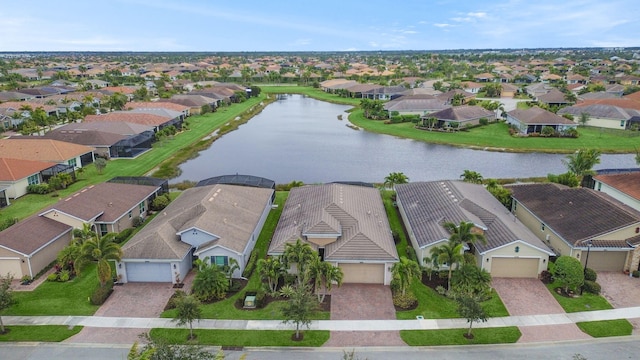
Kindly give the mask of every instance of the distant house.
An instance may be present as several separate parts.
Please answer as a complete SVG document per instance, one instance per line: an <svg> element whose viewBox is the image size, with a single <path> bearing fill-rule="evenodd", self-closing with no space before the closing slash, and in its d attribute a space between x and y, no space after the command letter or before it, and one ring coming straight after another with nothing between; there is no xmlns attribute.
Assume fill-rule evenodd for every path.
<svg viewBox="0 0 640 360"><path fill-rule="evenodd" d="M437 99L433 96L429 95L405 95L385 103L382 107L390 113L397 111L401 115L425 115L450 107L445 100Z"/></svg>
<svg viewBox="0 0 640 360"><path fill-rule="evenodd" d="M82 145L38 137L20 136L6 139L0 139L0 158L8 158L29 160L36 161L50 162L72 166L77 169L92 163L94 159L93 154L94 148Z"/></svg>
<svg viewBox="0 0 640 360"><path fill-rule="evenodd" d="M633 123L640 123L640 110L619 108L618 106L603 104L593 104L585 105L579 104L572 106L563 108L558 111L558 115L570 114L574 117L574 121L579 121L583 113L588 114L588 120L585 125L597 127L616 129L629 129Z"/></svg>
<svg viewBox="0 0 640 360"><path fill-rule="evenodd" d="M461 128L467 126L477 125L480 123L480 119L485 119L488 121L494 121L496 116L495 113L479 106L472 106L465 105L461 106L448 107L442 110L431 113L422 117L423 126L429 126L425 123L427 118L436 118L438 123L434 127L443 128Z"/></svg>
<svg viewBox="0 0 640 360"><path fill-rule="evenodd" d="M509 186L513 198L512 213L559 255L567 255L578 259L585 265L587 251L590 251L588 266L597 271L609 271L638 270L640 259L640 212L625 205L604 193L585 188L570 188L556 184L526 184Z"/></svg>
<svg viewBox="0 0 640 360"><path fill-rule="evenodd" d="M378 190L369 187L333 183L292 188L275 231L267 255L276 256L283 254L287 244L295 243L299 239L308 244L316 251L322 260L342 269L344 276L343 283L369 283L389 285L392 279L390 268L399 260L384 207Z"/></svg>
<svg viewBox="0 0 640 360"><path fill-rule="evenodd" d="M467 183L460 181L432 181L396 185L398 208L420 263L425 266L430 265L431 249L448 242L451 235L443 225L447 221L458 225L461 221L474 223L473 231L484 235L488 244L477 243L471 248L471 252L475 257L477 265L491 273L492 277L514 277L537 278L541 272L547 268L548 260L554 253L523 224L511 215L508 210L481 185Z"/></svg>
<svg viewBox="0 0 640 360"><path fill-rule="evenodd" d="M595 190L600 191L640 212L640 171L631 172L616 174L601 174L593 177Z"/></svg>
<svg viewBox="0 0 640 360"><path fill-rule="evenodd" d="M554 88L548 92L544 94L537 95L535 99L537 101L545 104L549 106L562 106L572 103L566 99L566 95L562 92Z"/></svg>
<svg viewBox="0 0 640 360"><path fill-rule="evenodd" d="M27 194L27 186L34 184L39 184L45 181L42 171L53 168L58 164L53 162L37 161L8 158L0 158L0 188L4 189L6 197L11 199L15 199Z"/></svg>
<svg viewBox="0 0 640 360"><path fill-rule="evenodd" d="M174 126L180 130L182 123L182 117L170 118L165 115L150 112L128 111L115 111L106 114L98 115L89 115L85 117L84 122L90 123L93 122L112 122L131 123L150 126L157 132L169 126Z"/></svg>
<svg viewBox="0 0 640 360"><path fill-rule="evenodd" d="M534 107L525 110L515 109L507 112L507 123L517 128L521 134L541 133L544 127L552 127L555 131L561 133L571 129L577 128L577 123L538 107Z"/></svg>
<svg viewBox="0 0 640 360"><path fill-rule="evenodd" d="M234 274L238 278L246 266L247 262L271 207L274 190L270 189L218 184L192 188L185 191L128 241L122 248L124 254L116 270L124 282L158 282L177 283L182 281L192 266L195 256L221 266L228 265L230 257L235 259L240 267Z"/></svg>

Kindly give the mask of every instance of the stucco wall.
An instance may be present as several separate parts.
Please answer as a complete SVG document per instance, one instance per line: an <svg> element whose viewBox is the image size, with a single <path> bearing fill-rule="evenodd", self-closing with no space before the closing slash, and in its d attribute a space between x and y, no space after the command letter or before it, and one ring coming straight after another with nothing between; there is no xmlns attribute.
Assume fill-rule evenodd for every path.
<svg viewBox="0 0 640 360"><path fill-rule="evenodd" d="M603 192L609 195L615 199L622 202L627 205L639 211L640 211L640 200L634 198L608 185L597 180L595 180L595 190Z"/></svg>
<svg viewBox="0 0 640 360"><path fill-rule="evenodd" d="M545 224L543 231L542 228L542 222L532 214L521 204L514 200L515 211L514 212L518 219L538 237L554 250L559 255L571 255L571 247L555 233Z"/></svg>

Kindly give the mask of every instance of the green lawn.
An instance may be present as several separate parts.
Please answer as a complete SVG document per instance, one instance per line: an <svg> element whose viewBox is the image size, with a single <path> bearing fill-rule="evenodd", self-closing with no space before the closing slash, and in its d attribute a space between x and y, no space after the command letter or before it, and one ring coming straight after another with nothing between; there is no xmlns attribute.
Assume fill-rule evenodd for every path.
<svg viewBox="0 0 640 360"><path fill-rule="evenodd" d="M329 338L329 331L314 331L306 330L302 331L303 335L303 341L292 341L291 339L295 332L294 330L219 330L195 329L194 333L197 337L196 343L202 345L233 346L251 347L274 346L307 347L318 347L323 345ZM155 340L163 340L171 344L187 344L187 338L189 334L189 329L161 329L155 328L150 330L150 337Z"/></svg>
<svg viewBox="0 0 640 360"><path fill-rule="evenodd" d="M517 327L501 327L499 328L484 328L472 329L472 333L475 338L470 340L464 337L468 329L425 330L401 330L400 335L403 341L411 346L423 346L456 345L487 344L510 343L514 343L520 338L521 333Z"/></svg>
<svg viewBox="0 0 640 360"><path fill-rule="evenodd" d="M55 315L71 315L86 316L93 315L99 306L91 305L88 299L92 293L99 285L96 274L95 265L89 265L82 273L81 275L66 283L45 281L33 291L27 292L21 292L17 291L13 292L13 297L16 303L4 312L5 315L28 316Z"/></svg>
<svg viewBox="0 0 640 360"><path fill-rule="evenodd" d="M611 320L587 322L580 322L576 324L582 331L593 337L627 336L632 334L633 326L627 319L620 319L618 320Z"/></svg>
<svg viewBox="0 0 640 360"><path fill-rule="evenodd" d="M278 94L302 94L311 97L315 99L333 103L358 106L360 103L361 99L357 98L347 98L324 92L324 91L310 87L296 86L262 86L261 89L263 93Z"/></svg>
<svg viewBox="0 0 640 360"><path fill-rule="evenodd" d="M585 292L580 296L572 298L565 297L559 294L554 290L560 285L554 282L546 285L551 293L562 307L567 313L575 312L599 310L604 310L613 308L603 296L592 294Z"/></svg>
<svg viewBox="0 0 640 360"><path fill-rule="evenodd" d="M42 325L40 326L4 326L10 331L6 334L0 335L0 342L60 342L76 334L81 331L83 327L80 326L76 326L71 329L67 326L59 325Z"/></svg>
<svg viewBox="0 0 640 360"><path fill-rule="evenodd" d="M483 148L490 148L500 151L527 152L531 151L561 153L571 153L579 149L597 149L605 153L632 153L640 140L638 137L627 137L623 131L604 132L596 128L578 127L579 137L575 139L569 138L513 137L508 134L508 126L505 122L491 124L464 131L449 133L414 129L413 123L386 124L382 121L371 120L364 118L362 110L358 109L350 113L349 121L355 125L372 132L381 133L433 143L465 147Z"/></svg>

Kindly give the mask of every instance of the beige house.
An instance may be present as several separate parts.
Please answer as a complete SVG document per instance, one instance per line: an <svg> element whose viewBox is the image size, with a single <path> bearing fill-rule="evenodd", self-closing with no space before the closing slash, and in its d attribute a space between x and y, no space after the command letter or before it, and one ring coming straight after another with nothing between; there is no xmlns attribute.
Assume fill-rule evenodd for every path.
<svg viewBox="0 0 640 360"><path fill-rule="evenodd" d="M478 266L490 272L493 277L514 277L537 278L541 272L547 269L548 261L553 252L515 217L481 185L467 183L460 181L433 181L396 185L398 208L418 258L423 266L430 266L431 250L447 242L451 234L442 226L447 222L458 224L462 222L470 222L474 224L473 231L483 234L488 244L476 243L470 250L475 256Z"/></svg>
<svg viewBox="0 0 640 360"><path fill-rule="evenodd" d="M291 189L290 193L275 231L267 255L275 256L284 254L286 243L294 243L299 239L309 244L323 260L341 268L344 274L343 283L368 283L389 285L392 279L391 268L399 259L379 191L375 188L334 183L321 185L310 185Z"/></svg>
<svg viewBox="0 0 640 360"><path fill-rule="evenodd" d="M594 181L594 189L605 193L617 200L629 206L638 211L640 211L640 171L633 172L616 174L607 174L597 175L593 177Z"/></svg>
<svg viewBox="0 0 640 360"><path fill-rule="evenodd" d="M588 267L598 271L609 271L638 270L640 259L640 212L625 205L604 193L584 188L570 188L556 184L547 183L509 186L513 198L512 213L553 250L556 255L568 255L578 259L585 265L587 251L589 252Z"/></svg>
<svg viewBox="0 0 640 360"><path fill-rule="evenodd" d="M39 184L43 182L42 171L56 166L56 163L50 162L26 160L20 159L4 158L0 158L0 188L6 188L6 195L8 198L15 199L27 194L27 187L32 184Z"/></svg>

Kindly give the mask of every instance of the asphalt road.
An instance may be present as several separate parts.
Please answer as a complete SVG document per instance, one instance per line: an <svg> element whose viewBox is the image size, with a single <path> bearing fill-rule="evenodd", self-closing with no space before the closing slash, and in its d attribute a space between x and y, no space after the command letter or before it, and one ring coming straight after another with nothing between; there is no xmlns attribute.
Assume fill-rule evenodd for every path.
<svg viewBox="0 0 640 360"><path fill-rule="evenodd" d="M627 337L592 339L585 341L498 345L450 346L440 347L363 348L355 348L356 359L365 360L401 359L405 360L430 359L462 359L485 360L508 359L565 359L569 360L630 359L637 359L640 352L640 336L625 336ZM130 347L125 345L46 343L21 344L13 343L0 344L0 360L20 360L24 359L39 360L88 359L99 360L126 359ZM308 360L343 359L343 349L327 348L300 349L290 348L251 348L241 352L226 351L228 360L238 360L242 354L247 354L246 360L286 360L303 359Z"/></svg>

